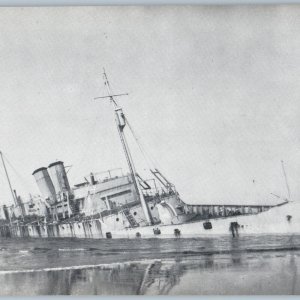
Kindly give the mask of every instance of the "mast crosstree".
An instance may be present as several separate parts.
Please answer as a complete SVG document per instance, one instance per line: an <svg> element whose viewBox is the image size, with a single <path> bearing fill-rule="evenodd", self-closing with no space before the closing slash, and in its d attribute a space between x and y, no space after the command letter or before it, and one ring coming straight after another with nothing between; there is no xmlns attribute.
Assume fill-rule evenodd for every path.
<svg viewBox="0 0 300 300"><path fill-rule="evenodd" d="M133 182L134 186L138 199L140 202L145 216L147 225L153 225L153 219L146 202L143 194L139 185L137 175L134 164L126 138L124 133L124 129L126 125L126 118L121 107L118 104L114 97L128 95L127 93L121 94L113 94L111 87L104 69L103 77L105 86L107 90L108 96L97 97L93 99L102 99L109 98L114 107L115 119L120 138L129 169Z"/></svg>

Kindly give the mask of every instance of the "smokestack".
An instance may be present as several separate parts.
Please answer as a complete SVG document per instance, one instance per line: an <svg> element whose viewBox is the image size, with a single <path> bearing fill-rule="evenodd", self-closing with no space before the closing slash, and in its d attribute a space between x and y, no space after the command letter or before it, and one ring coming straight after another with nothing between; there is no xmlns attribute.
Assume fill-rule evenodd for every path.
<svg viewBox="0 0 300 300"><path fill-rule="evenodd" d="M4 205L3 208L4 215L6 220L9 221L10 221L10 219L8 209L6 205Z"/></svg>
<svg viewBox="0 0 300 300"><path fill-rule="evenodd" d="M39 189L43 197L47 200L49 204L54 204L56 201L56 196L54 187L51 179L47 170L47 168L43 167L34 171L32 174L34 176L37 183Z"/></svg>
<svg viewBox="0 0 300 300"><path fill-rule="evenodd" d="M58 161L49 165L48 168L50 172L51 177L54 185L55 190L57 194L60 193L70 191L70 187L69 183L65 169L64 164L62 161Z"/></svg>

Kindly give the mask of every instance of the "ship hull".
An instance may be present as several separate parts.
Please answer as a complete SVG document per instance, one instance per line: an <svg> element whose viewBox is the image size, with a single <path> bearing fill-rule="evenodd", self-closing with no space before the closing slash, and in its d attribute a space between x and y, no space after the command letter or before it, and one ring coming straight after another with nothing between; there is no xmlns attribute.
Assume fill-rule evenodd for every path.
<svg viewBox="0 0 300 300"><path fill-rule="evenodd" d="M144 238L191 238L212 236L219 235L231 235L235 237L243 235L278 234L300 234L300 218L299 216L300 204L291 202L254 215L243 215L190 222L181 224L167 225L159 224L159 225L120 229L116 229L105 224L102 219L94 219L76 222L52 224L10 225L2 226L0 232L2 236L19 237L51 238L58 237L89 238L101 239Z"/></svg>

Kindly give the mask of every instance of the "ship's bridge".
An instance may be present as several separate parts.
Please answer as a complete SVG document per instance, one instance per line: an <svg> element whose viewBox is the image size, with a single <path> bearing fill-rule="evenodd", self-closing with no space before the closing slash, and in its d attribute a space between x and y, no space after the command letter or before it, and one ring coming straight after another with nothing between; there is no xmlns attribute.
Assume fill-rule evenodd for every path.
<svg viewBox="0 0 300 300"><path fill-rule="evenodd" d="M123 205L136 201L137 198L133 183L132 176L129 174L124 174L121 169L116 169L112 170L109 170L105 172L95 173L90 173L89 176L85 176L85 182L75 185L73 189L74 196L77 203L77 211L88 215L106 210L110 210Z"/></svg>

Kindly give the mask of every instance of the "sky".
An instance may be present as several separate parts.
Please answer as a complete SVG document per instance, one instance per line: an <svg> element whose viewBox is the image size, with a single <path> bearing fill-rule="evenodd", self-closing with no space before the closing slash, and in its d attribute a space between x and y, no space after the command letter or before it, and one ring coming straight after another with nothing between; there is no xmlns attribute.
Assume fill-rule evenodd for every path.
<svg viewBox="0 0 300 300"><path fill-rule="evenodd" d="M278 200L272 193L286 199L287 190L281 164L283 159L293 201L300 201L300 120L299 115L300 79L300 6L282 6L225 6L135 7L1 8L0 13L0 148L9 162L8 169L13 186L25 200L31 194L39 193L32 172L57 160L62 160L68 166L72 166L68 174L71 185L81 182L86 174L121 167L126 171L126 163L115 125L112 107L108 100L94 100L94 96L106 96L102 75L105 69L115 93L130 93L118 99L138 138L163 174L176 186L183 200L189 203L274 203ZM3 169L0 167L0 204L11 204L12 200ZM138 171L143 173L146 166L129 135L129 141Z"/></svg>

